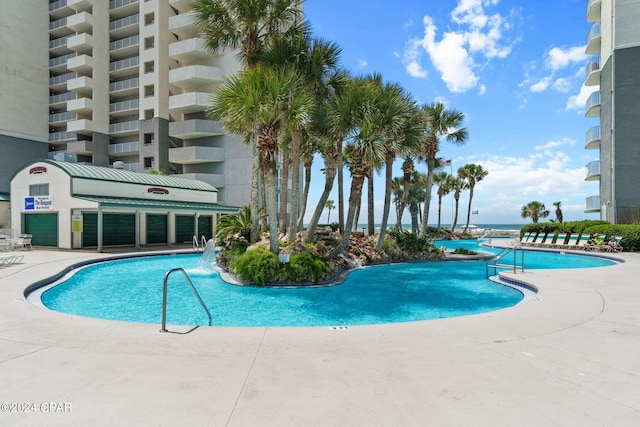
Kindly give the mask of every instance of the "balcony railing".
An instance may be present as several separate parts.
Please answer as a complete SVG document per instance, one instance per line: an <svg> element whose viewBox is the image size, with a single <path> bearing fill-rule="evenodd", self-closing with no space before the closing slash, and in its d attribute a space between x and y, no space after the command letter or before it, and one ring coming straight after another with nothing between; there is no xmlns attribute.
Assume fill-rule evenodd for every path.
<svg viewBox="0 0 640 427"><path fill-rule="evenodd" d="M600 206L600 197L601 196L597 195L595 196L591 196L586 198L586 207L585 212L596 212L600 211L601 207Z"/></svg>
<svg viewBox="0 0 640 427"><path fill-rule="evenodd" d="M113 0L109 2L109 10L111 10L129 5L131 4L138 3L139 0Z"/></svg>
<svg viewBox="0 0 640 427"><path fill-rule="evenodd" d="M135 35L130 37L129 37L111 42L109 45L109 50L112 51L126 48L131 46L135 46L139 45L139 35Z"/></svg>
<svg viewBox="0 0 640 427"><path fill-rule="evenodd" d="M585 179L585 181L595 181L600 179L600 162L599 160L597 161L593 161L587 164L587 175Z"/></svg>
<svg viewBox="0 0 640 427"><path fill-rule="evenodd" d="M49 134L48 137L48 142L52 142L73 141L76 140L76 134L68 132L54 132Z"/></svg>
<svg viewBox="0 0 640 427"><path fill-rule="evenodd" d="M134 25L139 23L139 14L135 14L110 22L109 25L109 30L111 31L129 26Z"/></svg>
<svg viewBox="0 0 640 427"><path fill-rule="evenodd" d="M59 0L57 1L49 4L49 12L54 11L67 5L67 0Z"/></svg>
<svg viewBox="0 0 640 427"><path fill-rule="evenodd" d="M586 22L594 22L601 21L601 8L602 0L589 0L587 7L587 13Z"/></svg>
<svg viewBox="0 0 640 427"><path fill-rule="evenodd" d="M596 91L591 94L587 100L586 107L586 112L585 116L589 118L594 117L598 117L600 114L600 107L601 103L600 98L600 91Z"/></svg>
<svg viewBox="0 0 640 427"><path fill-rule="evenodd" d="M52 77L49 80L49 86L53 86L67 82L70 79L72 79L76 77L76 73L75 72L71 72L69 73L63 74L58 76Z"/></svg>
<svg viewBox="0 0 640 427"><path fill-rule="evenodd" d="M111 92L115 92L133 88L138 88L139 86L139 78L134 78L130 79L117 82L111 83L110 83L109 87L109 91Z"/></svg>
<svg viewBox="0 0 640 427"><path fill-rule="evenodd" d="M67 60L76 56L76 52L72 53L71 53L54 58L50 59L49 62L49 67L54 67L62 65L67 63Z"/></svg>
<svg viewBox="0 0 640 427"><path fill-rule="evenodd" d="M123 101L109 104L109 112L111 113L125 111L139 108L139 99L133 99L131 100Z"/></svg>
<svg viewBox="0 0 640 427"><path fill-rule="evenodd" d="M600 130L600 126L594 126L587 131L586 136L586 144L585 149L599 149L601 140Z"/></svg>
<svg viewBox="0 0 640 427"><path fill-rule="evenodd" d="M136 141L132 142L112 144L108 146L108 154L110 155L127 154L139 152L139 142Z"/></svg>
<svg viewBox="0 0 640 427"><path fill-rule="evenodd" d="M600 56L596 55L591 58L587 66L586 71L586 80L585 85L588 86L600 85Z"/></svg>
<svg viewBox="0 0 640 427"><path fill-rule="evenodd" d="M594 22L588 32L587 37L587 46L585 52L588 54L599 54L601 45L601 26L600 22Z"/></svg>
<svg viewBox="0 0 640 427"><path fill-rule="evenodd" d="M49 117L49 123L54 123L68 121L77 119L76 118L76 113L70 112L61 112L63 113L50 114Z"/></svg>
<svg viewBox="0 0 640 427"><path fill-rule="evenodd" d="M119 123L109 124L109 131L111 134L118 133L138 131L140 127L138 120L132 121Z"/></svg>
<svg viewBox="0 0 640 427"><path fill-rule="evenodd" d="M139 57L135 56L137 57L133 57L109 63L109 71L113 71L120 70L133 67L137 67L139 64Z"/></svg>
<svg viewBox="0 0 640 427"><path fill-rule="evenodd" d="M49 22L49 29L50 31L61 27L66 26L67 20L67 18L65 17Z"/></svg>
<svg viewBox="0 0 640 427"><path fill-rule="evenodd" d="M49 99L49 104L56 104L68 101L68 100L72 100L76 98L76 94L72 92L66 92L64 93L50 96Z"/></svg>

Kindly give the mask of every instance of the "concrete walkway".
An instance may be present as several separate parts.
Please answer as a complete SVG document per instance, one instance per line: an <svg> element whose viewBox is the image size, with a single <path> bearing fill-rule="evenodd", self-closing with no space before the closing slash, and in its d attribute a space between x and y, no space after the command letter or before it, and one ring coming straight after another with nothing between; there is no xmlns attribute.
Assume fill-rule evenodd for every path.
<svg viewBox="0 0 640 427"><path fill-rule="evenodd" d="M540 288L536 297L508 309L480 315L410 323L332 329L327 327L305 328L243 328L201 327L189 334L159 333L159 325L138 324L91 319L47 310L24 301L23 290L29 285L62 270L66 266L84 260L106 256L99 254L34 250L26 253L22 263L0 269L0 426L92 426L115 425L148 426L609 426L638 426L640 417L640 254L616 254L627 262L613 267L527 272L516 277Z"/></svg>

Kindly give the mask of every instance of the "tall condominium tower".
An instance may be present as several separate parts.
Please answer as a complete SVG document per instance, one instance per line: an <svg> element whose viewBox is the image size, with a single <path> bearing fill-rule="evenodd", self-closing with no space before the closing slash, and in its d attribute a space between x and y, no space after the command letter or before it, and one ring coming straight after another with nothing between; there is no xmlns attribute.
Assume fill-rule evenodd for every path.
<svg viewBox="0 0 640 427"><path fill-rule="evenodd" d="M141 172L155 169L169 175L196 179L209 183L218 189L218 203L241 207L250 201L251 151L239 138L225 135L220 123L207 119L206 114L212 88L221 83L224 77L241 69L234 52L213 55L207 51L194 25L189 0L15 0L8 0L0 17L3 65L10 64L8 70L0 70L0 89L3 99L0 112L0 145L18 141L45 144L44 156L57 160L115 167ZM15 171L22 164L33 159L15 154ZM11 102L4 102L7 93Z"/></svg>
<svg viewBox="0 0 640 427"><path fill-rule="evenodd" d="M588 130L586 137L586 149L599 150L599 160L589 163L587 180L599 181L599 195L588 197L586 212L600 212L601 219L616 223L638 222L640 218L640 192L637 187L640 180L640 75L640 32L637 25L640 20L640 0L589 0L587 4L587 21L593 23L588 34L586 53L593 55L587 67L586 86L599 86L599 91L594 92L587 101L586 117L599 118L599 124Z"/></svg>

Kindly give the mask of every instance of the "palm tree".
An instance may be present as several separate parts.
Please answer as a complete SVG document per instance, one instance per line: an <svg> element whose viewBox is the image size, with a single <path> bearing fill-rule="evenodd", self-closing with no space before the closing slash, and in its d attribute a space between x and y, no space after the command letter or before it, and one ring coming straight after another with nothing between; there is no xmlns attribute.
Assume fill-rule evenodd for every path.
<svg viewBox="0 0 640 427"><path fill-rule="evenodd" d="M556 208L555 213L557 222L562 223L563 223L563 213L561 209L561 201L558 201L553 203L553 204Z"/></svg>
<svg viewBox="0 0 640 427"><path fill-rule="evenodd" d="M439 233L441 230L441 215L442 199L445 195L449 194L452 189L452 176L445 171L441 171L434 174L434 183L439 186L437 191L438 197L438 219L437 232Z"/></svg>
<svg viewBox="0 0 640 427"><path fill-rule="evenodd" d="M259 56L265 45L280 37L301 22L303 0L194 0L192 6L195 16L195 24L204 36L206 47L215 54L228 50L238 50L238 58L248 69L257 66ZM258 235L259 219L257 215L259 208L259 189L260 163L259 154L254 140L255 132L242 133L246 144L253 143L253 152L250 207L253 214L251 232L251 242L256 242Z"/></svg>
<svg viewBox="0 0 640 427"><path fill-rule="evenodd" d="M467 164L462 167L458 169L458 174L461 178L466 179L470 193L469 198L468 208L466 224L463 233L467 232L469 226L471 210L471 205L474 193L474 188L477 183L482 180L488 175L487 171L483 169L481 165L471 164Z"/></svg>
<svg viewBox="0 0 640 427"><path fill-rule="evenodd" d="M330 224L330 214L331 210L335 208L333 200L327 200L325 204L325 207L328 211L327 224Z"/></svg>
<svg viewBox="0 0 640 427"><path fill-rule="evenodd" d="M521 214L522 218L526 218L530 217L533 223L537 223L540 218L545 218L549 215L549 211L548 211L543 203L536 201L531 201L526 205L522 206Z"/></svg>
<svg viewBox="0 0 640 427"><path fill-rule="evenodd" d="M279 70L258 66L232 77L226 81L225 85L216 89L209 110L211 116L220 119L228 132L240 135L255 135L256 145L265 179L267 198L267 212L270 237L270 250L278 254L278 224L276 194L276 161L281 131L287 118L295 115L303 122L312 102L309 92L303 91L304 83L299 74L291 70L283 69Z"/></svg>
<svg viewBox="0 0 640 427"><path fill-rule="evenodd" d="M455 205L454 218L452 226L452 233L455 228L457 223L459 207L460 192L468 188L468 184L467 181L458 176L452 178L451 183L451 189L454 193Z"/></svg>
<svg viewBox="0 0 640 427"><path fill-rule="evenodd" d="M452 109L445 109L444 104L438 102L425 105L421 108L428 123L426 130L426 136L423 148L423 152L426 159L427 167L427 182L423 210L424 211L422 221L421 234L426 236L432 188L433 184L433 175L436 168L436 157L439 150L439 140L444 137L447 141L459 145L464 144L468 138L468 129L460 127L464 119L464 114L458 110Z"/></svg>

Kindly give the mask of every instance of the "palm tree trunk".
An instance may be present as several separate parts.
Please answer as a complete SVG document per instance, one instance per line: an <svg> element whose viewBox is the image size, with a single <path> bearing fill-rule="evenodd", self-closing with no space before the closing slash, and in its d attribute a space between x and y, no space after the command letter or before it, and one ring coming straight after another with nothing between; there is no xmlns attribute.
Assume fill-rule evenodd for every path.
<svg viewBox="0 0 640 427"><path fill-rule="evenodd" d="M426 187L423 210L423 215L420 235L425 237L427 233L429 212L430 207L431 195L433 184L433 175L435 167L435 158L428 158L427 161L427 180Z"/></svg>
<svg viewBox="0 0 640 427"><path fill-rule="evenodd" d="M345 228L344 207L344 173L343 168L342 145L342 140L341 140L335 144L337 144L338 162L337 166L338 170L338 205L339 225L339 229L342 234Z"/></svg>
<svg viewBox="0 0 640 427"><path fill-rule="evenodd" d="M296 232L302 229L305 214L308 201L308 196L310 187L311 177L311 169L313 162L313 155L305 156L304 162L305 174L305 180L303 193L301 206L301 210L298 217L296 227Z"/></svg>
<svg viewBox="0 0 640 427"><path fill-rule="evenodd" d="M286 231L286 227L287 223L286 218L287 213L288 197L289 164L289 155L288 150L281 150L282 156L282 161L280 179L280 205L278 223L278 232L284 234Z"/></svg>
<svg viewBox="0 0 640 427"><path fill-rule="evenodd" d="M368 235L372 236L375 235L374 200L374 169L370 167L368 177L367 207L368 217Z"/></svg>
<svg viewBox="0 0 640 427"><path fill-rule="evenodd" d="M317 204L312 217L307 227L304 243L308 243L315 240L315 230L325 206L325 204L333 187L335 177L337 171L335 165L331 166L329 162L325 158L325 184L324 189Z"/></svg>
<svg viewBox="0 0 640 427"><path fill-rule="evenodd" d="M330 253L328 257L330 258L335 258L343 252L347 247L349 243L355 216L355 213L358 208L358 205L362 197L362 189L364 182L364 175L360 175L352 177L348 212L345 224L346 224L346 228L342 234L342 238L339 244Z"/></svg>
<svg viewBox="0 0 640 427"><path fill-rule="evenodd" d="M383 213L381 221L380 231L377 243L375 247L376 251L380 251L384 240L387 226L388 218L390 212L391 198L391 188L393 180L393 172L392 170L394 157L387 155L385 169L385 193L384 200Z"/></svg>
<svg viewBox="0 0 640 427"><path fill-rule="evenodd" d="M441 203L442 197L443 196L439 195L438 200L438 219L437 232L439 233L441 230Z"/></svg>
<svg viewBox="0 0 640 427"><path fill-rule="evenodd" d="M278 214L277 210L276 191L276 166L275 157L270 159L266 159L264 163L265 175L265 180L267 195L267 211L269 231L269 241L270 251L278 255L278 227L277 218Z"/></svg>
<svg viewBox="0 0 640 427"><path fill-rule="evenodd" d="M250 239L250 243L255 243L258 239L259 234L260 190L259 192L260 184L260 158L254 141L252 144L252 165L251 184L250 182L251 190L250 198L251 220Z"/></svg>
<svg viewBox="0 0 640 427"><path fill-rule="evenodd" d="M457 197L455 197L455 209L454 218L451 231L453 232L457 224L459 207L459 196Z"/></svg>
<svg viewBox="0 0 640 427"><path fill-rule="evenodd" d="M300 160L299 151L301 140L301 136L300 132L292 132L291 155L291 165L292 185L290 201L290 212L289 225L287 233L289 242L294 241L298 229L297 225L300 194Z"/></svg>
<svg viewBox="0 0 640 427"><path fill-rule="evenodd" d="M472 185L470 188L469 199L467 216L465 228L464 227L463 233L467 233L468 227L469 227L471 210L471 205L473 197L473 194L474 190Z"/></svg>

